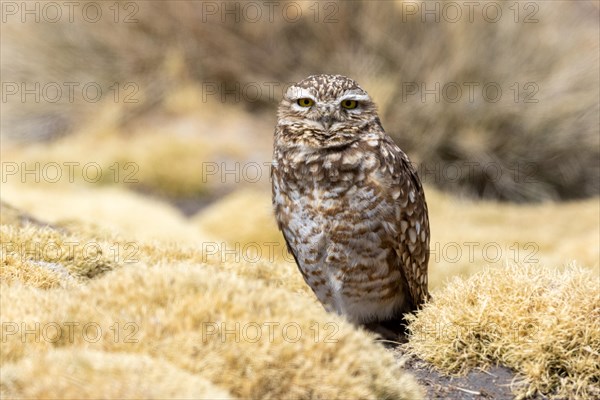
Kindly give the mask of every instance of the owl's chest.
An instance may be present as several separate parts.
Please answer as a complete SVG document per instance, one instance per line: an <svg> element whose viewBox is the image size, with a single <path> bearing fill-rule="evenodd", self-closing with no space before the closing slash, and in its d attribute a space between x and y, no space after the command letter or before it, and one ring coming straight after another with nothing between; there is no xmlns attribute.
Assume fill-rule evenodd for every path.
<svg viewBox="0 0 600 400"><path fill-rule="evenodd" d="M358 218L362 219L373 217L373 205L378 204L382 189L377 177L379 162L376 154L362 151L357 148L349 148L344 151L314 154L300 151L288 153L285 157L276 158L277 170L273 180L273 189L275 210L279 220L285 225L293 220L293 225L311 226L311 232L328 230L331 223L351 223ZM299 231L305 232L306 228Z"/></svg>
<svg viewBox="0 0 600 400"><path fill-rule="evenodd" d="M273 182L278 185L278 189L303 203L317 207L322 203L340 201L351 198L357 194L357 190L367 186L370 182L371 175L375 170L379 163L375 154L362 152L359 148L352 147L343 151L319 152L305 151L298 149L276 158L278 182Z"/></svg>

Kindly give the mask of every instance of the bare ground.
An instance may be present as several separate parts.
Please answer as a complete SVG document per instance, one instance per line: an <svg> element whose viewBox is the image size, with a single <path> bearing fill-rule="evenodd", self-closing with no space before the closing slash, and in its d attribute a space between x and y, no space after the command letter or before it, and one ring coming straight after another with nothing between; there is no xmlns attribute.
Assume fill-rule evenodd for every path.
<svg viewBox="0 0 600 400"><path fill-rule="evenodd" d="M436 370L428 363L413 356L407 356L402 344L397 346L389 348L399 362L404 362L403 368L413 374L421 386L426 389L428 399L458 399L462 400L483 399L512 399L516 396L511 392L511 383L517 374L510 369L502 366L494 366L486 370L480 369L474 370L463 376L451 376L445 375ZM539 395L534 399L543 399L547 398Z"/></svg>

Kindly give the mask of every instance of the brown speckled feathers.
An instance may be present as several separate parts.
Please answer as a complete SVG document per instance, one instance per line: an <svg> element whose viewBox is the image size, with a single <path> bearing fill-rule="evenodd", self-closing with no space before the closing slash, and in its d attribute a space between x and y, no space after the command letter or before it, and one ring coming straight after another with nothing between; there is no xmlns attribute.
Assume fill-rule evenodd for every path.
<svg viewBox="0 0 600 400"><path fill-rule="evenodd" d="M408 158L383 130L374 104L366 92L350 79L337 75L318 75L306 79L288 90L279 108L275 139L272 173L273 201L277 222L305 280L328 310L344 315L352 322L366 324L374 322L399 319L403 314L414 310L428 298L427 275L429 240L429 221L423 189L417 175Z"/></svg>

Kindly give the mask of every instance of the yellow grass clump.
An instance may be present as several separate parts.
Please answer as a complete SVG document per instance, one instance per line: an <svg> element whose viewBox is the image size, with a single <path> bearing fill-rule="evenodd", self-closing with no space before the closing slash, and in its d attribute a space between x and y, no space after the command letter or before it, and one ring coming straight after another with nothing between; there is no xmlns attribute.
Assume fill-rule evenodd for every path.
<svg viewBox="0 0 600 400"><path fill-rule="evenodd" d="M56 265L72 274L71 264L85 264L82 285L64 285L70 274L52 276L59 284L40 285L36 277L46 267L14 250L3 253L1 291L3 337L0 346L0 359L3 369L1 393L10 397L38 397L39 393L49 394L64 387L65 397L89 397L91 393L102 393L104 398L141 397L156 385L155 395L185 397L195 393L206 393L195 397L213 398L219 393L245 398L419 398L424 396L414 379L401 370L391 353L373 341L372 336L356 329L339 317L326 313L313 299L247 276L232 273L233 267L220 271L214 267L197 261L199 255L148 244L140 245L139 262L127 265L115 264L112 271L102 274L90 273L95 268L80 258L53 260ZM51 228L27 224L2 226L2 243L59 242L70 237ZM110 384L120 368L147 377L165 375L135 387L126 385L127 372L111 388ZM65 375L73 381L56 384L57 374ZM196 392L190 392L194 379L201 380ZM37 378L34 386L22 385L32 377ZM104 263L96 263L94 267L103 270ZM172 383L182 381L181 387L175 388ZM81 365L77 372L72 372L74 366Z"/></svg>
<svg viewBox="0 0 600 400"><path fill-rule="evenodd" d="M431 187L425 187L429 209L431 226L430 287L437 288L444 286L447 278L459 275L466 277L481 270L488 265L501 266L506 263L551 265L562 267L574 262L600 274L600 230L598 224L600 220L599 198L569 202L547 202L539 204L514 204L491 201L474 201L447 195Z"/></svg>
<svg viewBox="0 0 600 400"><path fill-rule="evenodd" d="M600 292L598 276L590 271L572 266L563 270L542 267L537 265L513 265L505 267L489 268L466 279L455 278L444 288L434 293L432 301L410 319L408 347L412 353L448 373L465 373L473 368L497 364L504 365L517 371L523 381L515 389L519 396L529 396L536 393L559 398L598 398L600 394Z"/></svg>
<svg viewBox="0 0 600 400"><path fill-rule="evenodd" d="M87 399L110 398L118 399L133 398L156 399L174 398L183 399L233 399L230 394L200 376L192 374L165 361L140 354L116 353L77 349L57 349L31 356L18 362L4 365L0 373L1 378L0 390L3 398L70 399Z"/></svg>
<svg viewBox="0 0 600 400"><path fill-rule="evenodd" d="M108 244L94 240L86 240L49 227L41 227L30 224L20 227L2 224L0 228L0 239L2 250L2 263L0 267L0 276L3 282L9 283L16 282L22 282L32 286L46 289L71 283L75 284L100 275L116 267L118 260L111 254Z"/></svg>
<svg viewBox="0 0 600 400"><path fill-rule="evenodd" d="M77 225L78 231L85 227L92 229L107 231L114 235L120 236L131 242L159 240L166 243L198 245L207 239L206 234L199 228L191 225L185 217L176 209L168 204L157 199L115 186L64 186L57 185L44 187L39 185L15 182L9 182L2 185L2 199L9 204L17 204L34 218L59 226ZM3 222L9 215L3 212Z"/></svg>
<svg viewBox="0 0 600 400"><path fill-rule="evenodd" d="M260 279L276 286L283 286L292 291L309 293L310 297L314 299L312 292L304 282L297 269L293 256L289 253L284 239L276 224L272 209L269 189L260 190L248 189L238 190L226 196L216 203L202 210L193 217L191 222L210 237L218 237L220 240L208 245L213 247L206 248L214 255L209 258L210 262L219 262L221 268L230 269L241 275ZM236 257L247 262L235 264L229 263Z"/></svg>
<svg viewBox="0 0 600 400"><path fill-rule="evenodd" d="M223 239L230 243L255 243L261 247L275 247L278 258L283 258L282 250L286 247L284 238L278 230L273 211L270 188L266 187L262 190L248 189L238 190L206 208L194 216L192 221L204 231ZM232 230L232 224L236 221L244 221L238 225Z"/></svg>

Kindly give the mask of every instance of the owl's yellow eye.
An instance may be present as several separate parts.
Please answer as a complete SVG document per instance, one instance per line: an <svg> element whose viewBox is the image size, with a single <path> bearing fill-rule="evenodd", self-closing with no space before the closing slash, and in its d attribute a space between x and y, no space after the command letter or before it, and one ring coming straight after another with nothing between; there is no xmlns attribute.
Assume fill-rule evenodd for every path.
<svg viewBox="0 0 600 400"><path fill-rule="evenodd" d="M312 99L308 98L302 98L297 100L297 104L301 106L302 107L311 107L314 103L314 101Z"/></svg>
<svg viewBox="0 0 600 400"><path fill-rule="evenodd" d="M343 100L341 103L342 107L346 109L354 109L358 106L358 102L355 100Z"/></svg>

